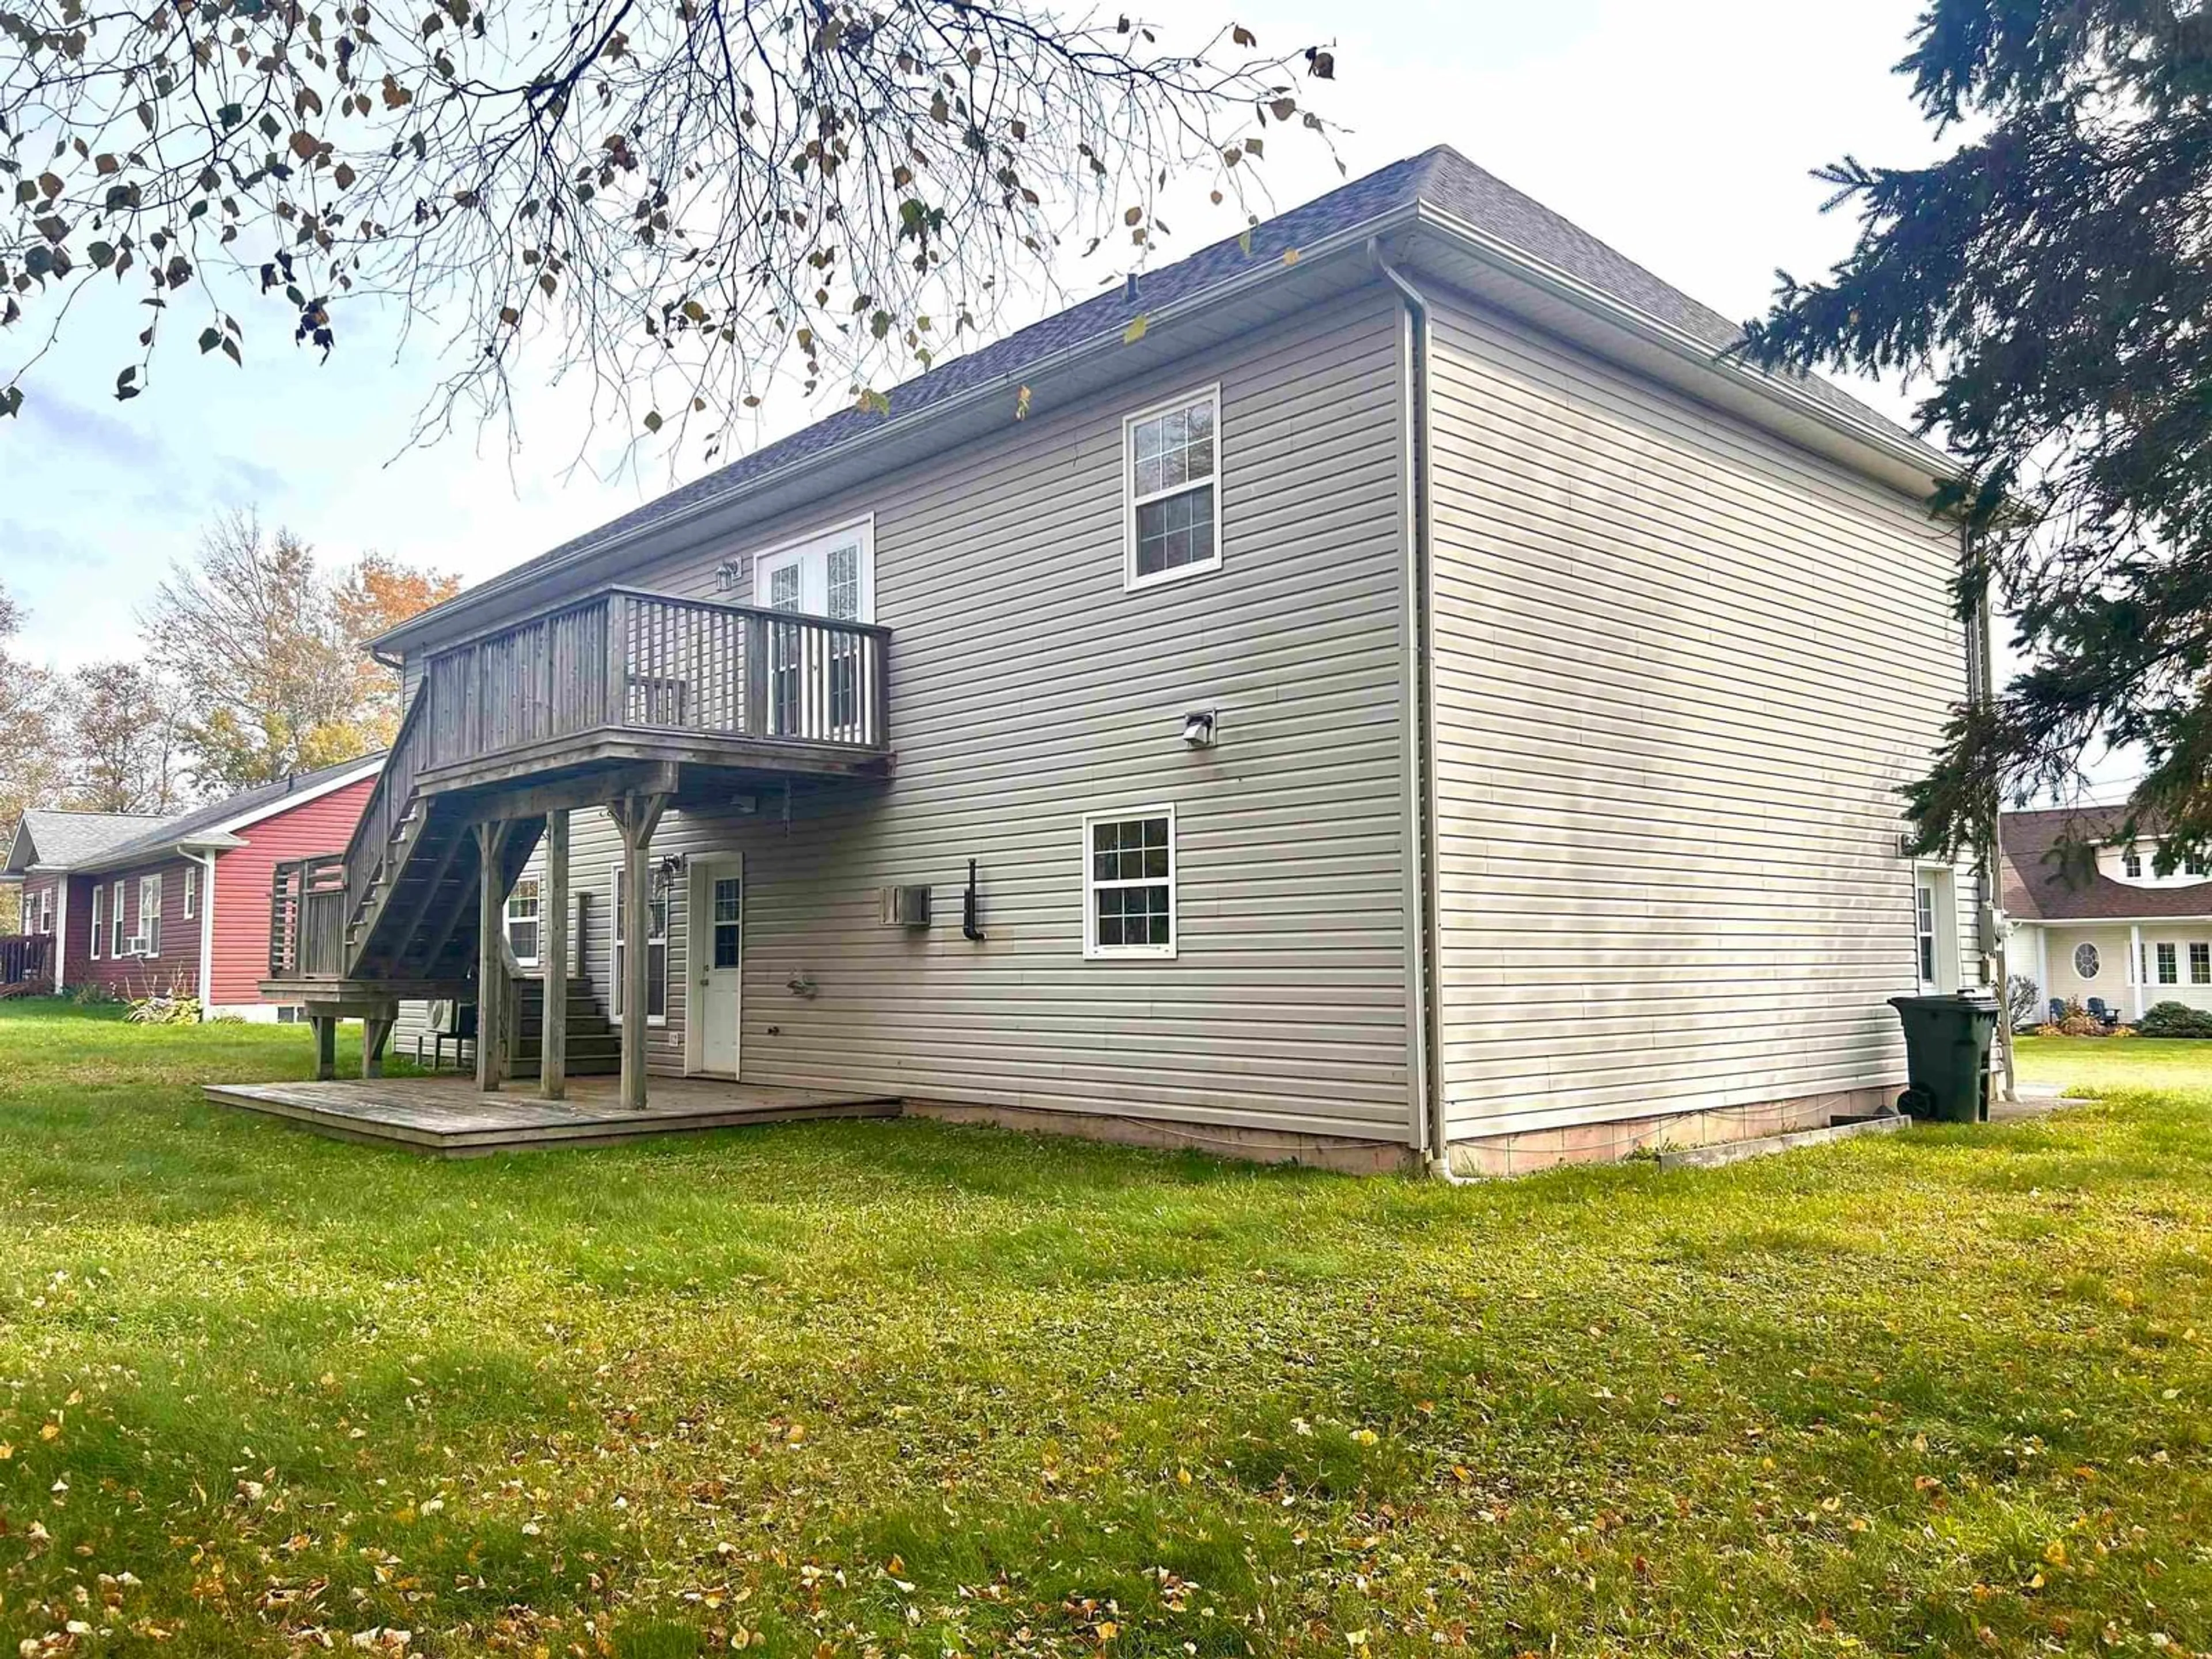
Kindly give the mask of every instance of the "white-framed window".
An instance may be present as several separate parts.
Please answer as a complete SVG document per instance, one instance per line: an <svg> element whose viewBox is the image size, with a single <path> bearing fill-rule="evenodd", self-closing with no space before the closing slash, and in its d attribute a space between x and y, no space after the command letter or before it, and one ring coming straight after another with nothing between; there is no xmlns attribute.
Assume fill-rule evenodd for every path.
<svg viewBox="0 0 2212 1659"><path fill-rule="evenodd" d="M200 870L197 864L187 864L183 872L182 917L185 920L194 920L197 911Z"/></svg>
<svg viewBox="0 0 2212 1659"><path fill-rule="evenodd" d="M1133 590L1217 569L1221 566L1218 449L1219 388L1216 385L1125 416L1123 469L1126 511L1125 588Z"/></svg>
<svg viewBox="0 0 2212 1659"><path fill-rule="evenodd" d="M2144 867L2140 853L2131 847L2122 854L2122 866L2124 873L2128 879L2141 879L2143 874Z"/></svg>
<svg viewBox="0 0 2212 1659"><path fill-rule="evenodd" d="M1088 957L1173 957L1177 951L1176 831L1175 808L1164 805L1089 815L1084 821L1085 893L1085 955Z"/></svg>
<svg viewBox="0 0 2212 1659"><path fill-rule="evenodd" d="M519 965L531 968L538 964L540 955L542 891L538 878L525 877L518 879L511 890L506 905L506 923L508 943Z"/></svg>
<svg viewBox="0 0 2212 1659"><path fill-rule="evenodd" d="M1915 886L1915 930L1917 978L1923 987L1933 988L1938 984L1939 948L1937 883L1935 872L1923 872L1917 878Z"/></svg>
<svg viewBox="0 0 2212 1659"><path fill-rule="evenodd" d="M2077 945L2073 953L2073 964L2076 976L2086 982L2095 980L2100 969L2100 959L2097 946L2094 943L2084 942Z"/></svg>
<svg viewBox="0 0 2212 1659"><path fill-rule="evenodd" d="M160 872L141 877L139 884L139 911L138 953L147 957L158 957L161 953L161 933L163 878Z"/></svg>
<svg viewBox="0 0 2212 1659"><path fill-rule="evenodd" d="M40 922L34 932L51 936L54 931L55 887L51 884L42 890L40 896Z"/></svg>
<svg viewBox="0 0 2212 1659"><path fill-rule="evenodd" d="M646 938L647 986L647 1017L648 1025L665 1025L667 1004L669 900L665 889L655 883L648 908L648 927ZM612 1012L617 1020L623 1016L628 943L626 891L623 866L618 863L615 871Z"/></svg>
<svg viewBox="0 0 2212 1659"><path fill-rule="evenodd" d="M2212 984L2212 943L2199 941L2189 945L2190 978L2191 983L2199 985Z"/></svg>
<svg viewBox="0 0 2212 1659"><path fill-rule="evenodd" d="M2205 859L2200 854L2187 854L2183 857L2179 868L2184 876L2202 878L2207 875L2208 868Z"/></svg>
<svg viewBox="0 0 2212 1659"><path fill-rule="evenodd" d="M131 936L127 929L125 915L126 884L120 878L112 884L110 892L111 957L119 960L129 953Z"/></svg>
<svg viewBox="0 0 2212 1659"><path fill-rule="evenodd" d="M96 884L92 889L88 947L88 956L91 960L99 960L102 958L105 905L105 889Z"/></svg>
<svg viewBox="0 0 2212 1659"><path fill-rule="evenodd" d="M2159 942L2155 945L2156 982L2164 985L2179 983L2178 946L2171 942Z"/></svg>

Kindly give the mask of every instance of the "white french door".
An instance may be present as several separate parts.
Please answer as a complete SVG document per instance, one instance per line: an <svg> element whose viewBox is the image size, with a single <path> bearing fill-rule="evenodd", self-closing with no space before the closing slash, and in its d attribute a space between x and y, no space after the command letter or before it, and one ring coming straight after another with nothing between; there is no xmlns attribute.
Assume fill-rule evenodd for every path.
<svg viewBox="0 0 2212 1659"><path fill-rule="evenodd" d="M872 520L864 521L757 557L754 574L755 604L769 610L854 622L873 621ZM856 725L860 718L860 654L858 639L825 638L817 630L771 627L769 643L769 730L773 735L802 732L809 690L816 692L833 732Z"/></svg>

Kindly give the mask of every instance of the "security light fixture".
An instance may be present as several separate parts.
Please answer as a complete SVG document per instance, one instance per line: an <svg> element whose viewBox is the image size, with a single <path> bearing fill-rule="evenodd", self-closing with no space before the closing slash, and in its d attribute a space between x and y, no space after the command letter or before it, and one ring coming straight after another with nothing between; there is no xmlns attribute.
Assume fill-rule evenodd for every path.
<svg viewBox="0 0 2212 1659"><path fill-rule="evenodd" d="M714 573L717 590L726 592L734 591L738 586L742 569L735 559L726 559L717 565Z"/></svg>
<svg viewBox="0 0 2212 1659"><path fill-rule="evenodd" d="M1188 712L1183 718L1182 741L1192 749L1212 748L1216 744L1218 721L1216 711L1209 708Z"/></svg>

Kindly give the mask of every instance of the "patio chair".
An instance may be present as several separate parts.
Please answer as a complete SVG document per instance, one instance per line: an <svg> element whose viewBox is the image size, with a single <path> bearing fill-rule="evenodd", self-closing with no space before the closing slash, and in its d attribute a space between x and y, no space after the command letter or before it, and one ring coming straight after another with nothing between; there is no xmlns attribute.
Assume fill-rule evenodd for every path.
<svg viewBox="0 0 2212 1659"><path fill-rule="evenodd" d="M2101 998L2094 996L2087 999L2085 1006L2088 1012L2109 1028L2116 1028L2119 1023L2118 1011L2108 1007Z"/></svg>
<svg viewBox="0 0 2212 1659"><path fill-rule="evenodd" d="M2049 1022L2055 1024L2062 1021L2065 1016L2066 1005L2064 1000L2056 997L2049 998L2047 1005Z"/></svg>

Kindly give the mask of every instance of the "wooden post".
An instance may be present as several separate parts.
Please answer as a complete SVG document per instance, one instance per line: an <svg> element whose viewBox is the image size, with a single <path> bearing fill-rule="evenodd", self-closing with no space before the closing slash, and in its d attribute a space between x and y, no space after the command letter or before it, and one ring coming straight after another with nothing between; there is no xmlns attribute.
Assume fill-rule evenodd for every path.
<svg viewBox="0 0 2212 1659"><path fill-rule="evenodd" d="M506 1078L508 1003L503 946L503 914L506 895L501 863L509 830L506 822L490 821L473 826L479 853L479 939L477 982L477 1079L480 1091L495 1092Z"/></svg>
<svg viewBox="0 0 2212 1659"><path fill-rule="evenodd" d="M549 1100L562 1100L565 1095L566 1029L569 963L569 811L561 807L547 814L545 878L540 918L540 954L544 988L540 1067L542 1097Z"/></svg>
<svg viewBox="0 0 2212 1659"><path fill-rule="evenodd" d="M623 1000L621 1042L621 1098L623 1109L641 1112L647 1105L647 1053L649 985L648 950L653 874L650 860L651 839L668 799L665 793L625 794L608 809L620 832L624 848Z"/></svg>
<svg viewBox="0 0 2212 1659"><path fill-rule="evenodd" d="M383 1074L384 1054L393 1022L389 1016L379 1018L365 1016L363 1024L362 1076L366 1079L380 1078Z"/></svg>
<svg viewBox="0 0 2212 1659"><path fill-rule="evenodd" d="M309 1018L316 1050L315 1079L319 1081L332 1080L336 1078L335 1053L337 1019L334 1015L310 1013Z"/></svg>

